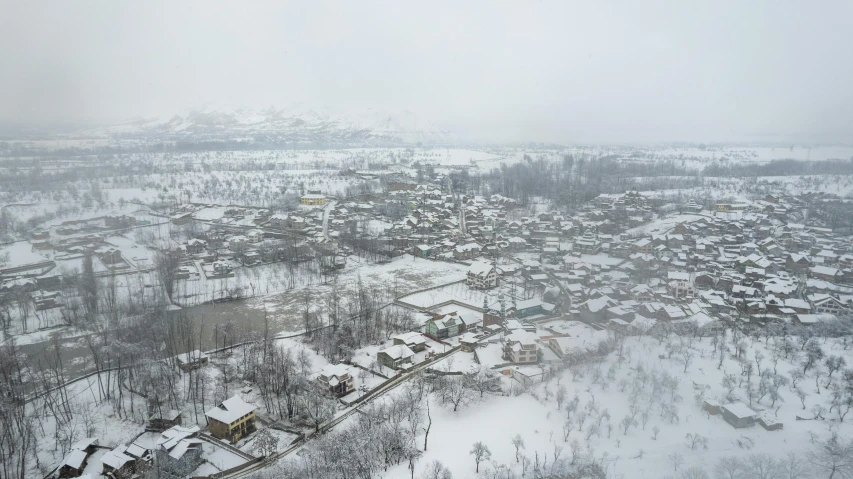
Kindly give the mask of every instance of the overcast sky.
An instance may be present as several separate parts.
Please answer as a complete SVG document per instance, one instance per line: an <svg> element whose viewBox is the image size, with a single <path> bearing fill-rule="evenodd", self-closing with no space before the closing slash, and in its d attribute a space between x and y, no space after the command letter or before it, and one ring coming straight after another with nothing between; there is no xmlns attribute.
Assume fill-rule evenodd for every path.
<svg viewBox="0 0 853 479"><path fill-rule="evenodd" d="M705 141L790 138L819 141L853 141L853 0L628 1L497 2L491 1L408 2L233 1L0 1L0 123L111 121L149 115L166 116L204 105L256 108L302 104L344 113L371 108L390 112L406 109L474 138L496 141Z"/></svg>

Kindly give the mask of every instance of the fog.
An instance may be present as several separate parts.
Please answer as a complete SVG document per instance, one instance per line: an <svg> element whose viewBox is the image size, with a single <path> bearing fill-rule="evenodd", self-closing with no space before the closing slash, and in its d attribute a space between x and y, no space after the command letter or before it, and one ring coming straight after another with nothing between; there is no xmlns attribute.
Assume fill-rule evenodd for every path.
<svg viewBox="0 0 853 479"><path fill-rule="evenodd" d="M659 2L331 2L113 2L3 2L0 27L0 124L104 124L141 116L167 116L201 106L260 108L270 106L326 109L343 113L360 110L409 110L472 139L499 142L528 141L695 141L786 140L848 143L853 126L853 3L843 0L819 2L783 1Z"/></svg>

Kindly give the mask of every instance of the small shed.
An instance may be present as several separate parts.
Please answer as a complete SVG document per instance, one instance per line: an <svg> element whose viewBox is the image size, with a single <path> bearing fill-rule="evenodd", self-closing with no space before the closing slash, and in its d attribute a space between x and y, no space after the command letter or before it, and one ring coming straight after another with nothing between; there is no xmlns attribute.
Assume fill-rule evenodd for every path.
<svg viewBox="0 0 853 479"><path fill-rule="evenodd" d="M207 355L199 350L194 350L187 353L180 354L175 357L180 370L187 371L199 368L208 363L209 359Z"/></svg>
<svg viewBox="0 0 853 479"><path fill-rule="evenodd" d="M88 455L85 451L78 449L74 449L68 453L59 469L59 478L72 478L81 476L81 475L87 464Z"/></svg>
<svg viewBox="0 0 853 479"><path fill-rule="evenodd" d="M478 340L477 335L473 333L469 332L459 337L459 341L462 350L466 352L473 352L477 348Z"/></svg>
<svg viewBox="0 0 853 479"><path fill-rule="evenodd" d="M177 410L162 410L158 408L150 415L148 422L148 429L153 431L160 432L175 426L182 424L182 418L181 411Z"/></svg>
<svg viewBox="0 0 853 479"><path fill-rule="evenodd" d="M779 421L777 417L768 413L764 413L758 416L757 421L764 428L769 431L779 430L783 428L783 422Z"/></svg>
<svg viewBox="0 0 853 479"><path fill-rule="evenodd" d="M723 419L736 428L743 428L753 426L755 422L756 412L741 402L735 402L723 406L721 408Z"/></svg>

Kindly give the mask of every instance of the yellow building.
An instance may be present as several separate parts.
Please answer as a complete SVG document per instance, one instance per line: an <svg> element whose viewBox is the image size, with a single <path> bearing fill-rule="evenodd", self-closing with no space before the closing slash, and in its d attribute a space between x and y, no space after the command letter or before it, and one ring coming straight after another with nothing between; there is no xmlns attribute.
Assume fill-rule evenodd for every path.
<svg viewBox="0 0 853 479"><path fill-rule="evenodd" d="M301 205L325 205L327 200L325 195L317 194L307 194L301 197Z"/></svg>
<svg viewBox="0 0 853 479"><path fill-rule="evenodd" d="M255 431L255 406L245 403L239 396L235 395L210 410L206 412L210 433L216 438L228 440L235 443L245 436Z"/></svg>

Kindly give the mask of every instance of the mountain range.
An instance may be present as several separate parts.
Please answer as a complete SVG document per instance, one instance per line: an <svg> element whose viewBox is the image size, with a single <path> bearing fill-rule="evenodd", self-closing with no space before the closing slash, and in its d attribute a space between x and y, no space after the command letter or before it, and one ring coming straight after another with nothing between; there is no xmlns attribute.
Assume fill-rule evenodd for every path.
<svg viewBox="0 0 853 479"><path fill-rule="evenodd" d="M380 146L430 144L454 144L459 142L458 136L452 132L441 128L407 110L391 113L369 110L356 114L339 115L316 109L282 109L271 107L263 110L231 109L196 109L169 117L137 119L113 125L83 130L73 133L72 137L91 138L134 139L153 141L190 141L195 142L249 140L263 143L324 146Z"/></svg>

